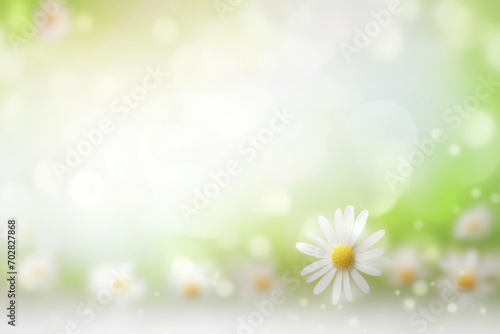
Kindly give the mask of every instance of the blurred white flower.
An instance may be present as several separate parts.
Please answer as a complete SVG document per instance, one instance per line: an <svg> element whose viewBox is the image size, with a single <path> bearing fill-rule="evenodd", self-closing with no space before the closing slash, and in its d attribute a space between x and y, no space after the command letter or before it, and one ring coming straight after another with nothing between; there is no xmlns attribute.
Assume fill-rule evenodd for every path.
<svg viewBox="0 0 500 334"><path fill-rule="evenodd" d="M385 253L382 248L367 250L385 235L385 230L380 230L362 242L357 243L359 237L364 229L368 215L368 211L362 211L355 221L354 216L354 210L353 206L347 206L343 217L340 209L336 210L334 230L326 218L319 216L319 225L327 241L316 235L308 233L308 237L320 247L304 243L297 243L296 247L304 254L323 259L313 263L302 270L301 275L308 275L305 282L309 283L323 276L314 289L314 294L321 294L334 278L332 298L332 302L335 306L340 299L342 285L347 300L352 301L350 276L362 292L369 293L370 289L368 284L359 271L372 276L379 276L382 271L372 266L374 260L379 259Z"/></svg>
<svg viewBox="0 0 500 334"><path fill-rule="evenodd" d="M436 1L433 12L435 21L444 38L444 41L453 47L461 49L470 47L477 43L474 37L477 36L477 25L475 24L477 18L473 10L471 10L470 5L466 5L465 2L449 0Z"/></svg>
<svg viewBox="0 0 500 334"><path fill-rule="evenodd" d="M252 296L256 296L264 294L269 294L273 289L277 288L280 284L276 271L276 267L274 263L267 262L260 264L250 263L244 264L239 272L238 279L239 285L241 288L241 295L245 297Z"/></svg>
<svg viewBox="0 0 500 334"><path fill-rule="evenodd" d="M19 268L19 278L21 286L28 290L40 290L49 288L54 281L56 274L55 264L52 259L42 256L34 255L21 260Z"/></svg>
<svg viewBox="0 0 500 334"><path fill-rule="evenodd" d="M146 285L144 281L135 276L135 266L129 263L123 263L125 264L111 265L107 265L96 268L91 274L89 280L89 287L92 293L97 294L104 289L107 289L113 293L117 301L123 302L127 302L143 297L146 290Z"/></svg>
<svg viewBox="0 0 500 334"><path fill-rule="evenodd" d="M62 5L56 2L55 1L56 5L53 10L48 10L41 8L35 13L34 17L39 18L39 22L35 22L39 28L40 36L47 40L56 40L63 37L68 34L69 30L69 26L70 16L68 10Z"/></svg>
<svg viewBox="0 0 500 334"><path fill-rule="evenodd" d="M493 274L495 266L491 265L490 260L480 259L479 255L476 251L470 250L461 257L456 254L449 254L441 263L441 267L447 276L438 281L438 286L442 289L446 288L446 282L452 283L458 292L458 297L460 302L463 306L471 304L474 300L483 298L494 290L494 286L487 281Z"/></svg>
<svg viewBox="0 0 500 334"><path fill-rule="evenodd" d="M414 248L402 248L390 255L389 270L390 274L389 281L393 284L411 286L418 280L428 276L428 273L424 266L421 256L419 256Z"/></svg>
<svg viewBox="0 0 500 334"><path fill-rule="evenodd" d="M493 215L492 211L488 208L484 206L480 206L469 210L463 213L456 221L454 230L454 234L457 239L462 240L477 240L482 238L488 234L491 229L493 221Z"/></svg>
<svg viewBox="0 0 500 334"><path fill-rule="evenodd" d="M180 261L174 261L172 270L170 274L170 283L172 292L175 297L186 300L198 300L207 297L210 293L210 282L208 272L208 265L196 263L192 263L187 259L183 259L189 261L189 265L183 265L180 269L176 263Z"/></svg>

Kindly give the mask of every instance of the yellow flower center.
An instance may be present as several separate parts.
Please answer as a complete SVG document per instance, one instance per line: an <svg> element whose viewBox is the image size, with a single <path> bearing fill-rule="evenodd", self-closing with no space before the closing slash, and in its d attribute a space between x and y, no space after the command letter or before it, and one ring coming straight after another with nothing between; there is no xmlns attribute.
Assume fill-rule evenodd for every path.
<svg viewBox="0 0 500 334"><path fill-rule="evenodd" d="M340 269L347 269L351 267L354 263L355 254L354 253L353 249L346 245L338 245L332 252L331 256L331 260L334 266Z"/></svg>
<svg viewBox="0 0 500 334"><path fill-rule="evenodd" d="M195 283L189 283L184 286L184 294L187 298L192 299L198 298L201 293L199 285Z"/></svg>
<svg viewBox="0 0 500 334"><path fill-rule="evenodd" d="M480 232L482 225L480 221L476 219L469 222L466 228L468 233L472 234L476 234L479 232Z"/></svg>
<svg viewBox="0 0 500 334"><path fill-rule="evenodd" d="M457 278L457 285L459 289L460 290L465 291L469 291L474 289L476 285L477 281L477 279L475 275L471 273L461 273Z"/></svg>
<svg viewBox="0 0 500 334"><path fill-rule="evenodd" d="M260 293L268 291L271 285L270 279L268 277L264 276L259 276L255 278L254 283L255 290Z"/></svg>
<svg viewBox="0 0 500 334"><path fill-rule="evenodd" d="M127 289L128 285L129 285L127 280L123 278L113 278L111 281L111 285L113 289L113 292L119 294L124 293Z"/></svg>
<svg viewBox="0 0 500 334"><path fill-rule="evenodd" d="M406 268L402 268L399 272L399 278L402 283L407 284L412 284L416 277L415 269L407 267Z"/></svg>

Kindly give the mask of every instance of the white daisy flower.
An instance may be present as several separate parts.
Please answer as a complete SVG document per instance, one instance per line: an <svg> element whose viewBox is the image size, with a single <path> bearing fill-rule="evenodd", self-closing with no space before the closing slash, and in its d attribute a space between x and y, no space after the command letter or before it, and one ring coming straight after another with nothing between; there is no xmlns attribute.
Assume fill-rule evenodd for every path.
<svg viewBox="0 0 500 334"><path fill-rule="evenodd" d="M491 229L493 221L493 214L491 210L484 206L480 206L469 210L463 213L457 220L455 224L454 234L457 239L464 240L476 240L480 239L488 234Z"/></svg>
<svg viewBox="0 0 500 334"><path fill-rule="evenodd" d="M138 299L144 296L146 289L146 283L135 275L135 266L128 263L116 265L105 265L94 269L89 278L89 289L95 294L97 294L104 289L111 291L118 301L119 300L123 303Z"/></svg>
<svg viewBox="0 0 500 334"><path fill-rule="evenodd" d="M56 271L54 263L50 258L42 256L31 256L21 260L19 268L19 277L21 285L28 290L39 290L49 288L54 281L56 275Z"/></svg>
<svg viewBox="0 0 500 334"><path fill-rule="evenodd" d="M42 8L36 12L35 16L39 17L44 21L37 22L39 29L40 34L44 39L49 40L55 40L59 39L63 37L69 33L70 23L70 16L68 10L62 5L58 5L55 11L51 12L47 11Z"/></svg>
<svg viewBox="0 0 500 334"><path fill-rule="evenodd" d="M307 275L306 282L308 283L322 277L314 289L314 294L321 294L333 279L332 303L336 305L340 299L342 284L344 287L344 292L347 300L351 301L352 297L350 277L362 291L369 294L370 289L368 284L359 271L372 276L379 276L382 272L371 265L373 260L378 258L384 254L384 250L380 248L368 250L385 234L385 230L378 231L362 242L357 242L365 226L369 211L363 210L354 221L354 210L353 206L347 206L343 217L340 209L336 209L334 229L325 217L319 217L319 225L326 238L326 241L320 237L311 233L306 234L317 246L304 243L297 243L296 246L302 253L322 259L302 269L301 275Z"/></svg>
<svg viewBox="0 0 500 334"><path fill-rule="evenodd" d="M172 267L172 272L169 274L171 289L175 297L185 300L198 300L208 296L211 291L209 269L209 264L192 263L190 259L181 258L174 260ZM178 264L180 260L188 261L180 267Z"/></svg>
<svg viewBox="0 0 500 334"><path fill-rule="evenodd" d="M246 263L239 271L238 280L242 288L241 293L246 297L252 297L264 294L269 294L271 291L279 286L279 280L276 271L276 266L272 263L255 264L251 263Z"/></svg>
<svg viewBox="0 0 500 334"><path fill-rule="evenodd" d="M461 304L471 304L474 300L482 298L494 291L494 286L488 280L494 273L495 268L492 264L490 260L480 260L479 255L476 251L470 250L463 257L453 254L448 255L441 263L441 267L446 274L446 277L441 279L437 285L443 289L447 288L451 284L454 288Z"/></svg>
<svg viewBox="0 0 500 334"><path fill-rule="evenodd" d="M418 280L424 278L430 273L425 269L423 261L418 255L415 249L411 248L401 248L390 256L389 272L391 273L390 278L390 282L395 285L411 285Z"/></svg>

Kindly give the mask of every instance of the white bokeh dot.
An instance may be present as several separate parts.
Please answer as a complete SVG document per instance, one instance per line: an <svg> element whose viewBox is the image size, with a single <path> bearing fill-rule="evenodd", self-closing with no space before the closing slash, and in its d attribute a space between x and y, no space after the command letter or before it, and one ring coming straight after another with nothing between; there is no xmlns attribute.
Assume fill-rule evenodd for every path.
<svg viewBox="0 0 500 334"><path fill-rule="evenodd" d="M424 258L425 259L430 262L437 263L437 261L439 261L441 257L441 252L440 248L434 245L430 245L425 249L423 254Z"/></svg>
<svg viewBox="0 0 500 334"><path fill-rule="evenodd" d="M461 153L461 148L460 146L456 144L453 144L448 147L448 153L452 156L459 156Z"/></svg>
<svg viewBox="0 0 500 334"><path fill-rule="evenodd" d="M404 303L405 307L409 308L410 309L414 308L415 304L415 301L413 299L409 298L405 298Z"/></svg>
<svg viewBox="0 0 500 334"><path fill-rule="evenodd" d="M74 22L75 30L81 33L86 33L92 30L93 26L93 19L89 15L83 14L79 14L81 15L76 16L74 20Z"/></svg>
<svg viewBox="0 0 500 334"><path fill-rule="evenodd" d="M460 128L460 132L463 140L469 147L476 148L481 148L488 145L493 139L496 135L496 123L491 114L483 111L475 111Z"/></svg>
<svg viewBox="0 0 500 334"><path fill-rule="evenodd" d="M449 303L451 304L448 304L447 308L448 312L453 313L455 313L457 310L458 309L457 304L453 303Z"/></svg>
<svg viewBox="0 0 500 334"><path fill-rule="evenodd" d="M414 227L416 230L420 230L422 229L424 224L423 223L422 221L418 220L414 222Z"/></svg>
<svg viewBox="0 0 500 334"><path fill-rule="evenodd" d="M250 240L249 245L249 251L252 256L258 259L267 258L269 255L271 250L271 246L269 240L266 238L262 236L255 236Z"/></svg>
<svg viewBox="0 0 500 334"><path fill-rule="evenodd" d="M418 296L423 296L427 294L429 289L428 290L428 285L425 281L421 280L417 280L413 285L413 292Z"/></svg>
<svg viewBox="0 0 500 334"><path fill-rule="evenodd" d="M473 188L471 191L471 197L473 198L477 198L481 197L482 192L481 191L479 188Z"/></svg>
<svg viewBox="0 0 500 334"><path fill-rule="evenodd" d="M496 193L492 193L490 197L490 201L494 204L496 204L500 203L500 194Z"/></svg>
<svg viewBox="0 0 500 334"><path fill-rule="evenodd" d="M375 57L382 60L391 60L396 58L400 54L403 47L404 40L403 31L399 26L395 25L390 26L385 28L383 32L377 38L374 42L372 47L369 49L371 54Z"/></svg>
<svg viewBox="0 0 500 334"><path fill-rule="evenodd" d="M437 1L433 11L435 22L442 34L446 43L453 47L461 49L469 47L477 40L474 34L474 30L476 26L476 19L473 12L469 6L461 2L450 0L444 0L440 1ZM448 18L453 17L453 20Z"/></svg>
<svg viewBox="0 0 500 334"><path fill-rule="evenodd" d="M166 17L164 18L160 18L155 21L152 29L152 33L154 38L157 42L164 43L172 43L176 41L178 37L179 33L179 25L175 19Z"/></svg>
<svg viewBox="0 0 500 334"><path fill-rule="evenodd" d="M232 296L234 292L234 285L231 281L227 280L221 280L218 284L216 290L219 296L226 298Z"/></svg>
<svg viewBox="0 0 500 334"><path fill-rule="evenodd" d="M496 34L498 35L493 36L488 42L485 49L485 53L486 59L491 66L495 69L500 71L500 33Z"/></svg>

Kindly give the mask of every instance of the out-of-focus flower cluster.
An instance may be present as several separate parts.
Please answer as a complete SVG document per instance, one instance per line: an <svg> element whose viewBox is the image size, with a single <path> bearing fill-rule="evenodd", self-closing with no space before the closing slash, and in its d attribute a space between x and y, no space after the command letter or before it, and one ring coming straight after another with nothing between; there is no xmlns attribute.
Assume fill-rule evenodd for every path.
<svg viewBox="0 0 500 334"><path fill-rule="evenodd" d="M256 237L250 241L249 251L262 260L244 260L215 265L215 262L197 261L183 256L175 258L164 268L158 267L153 270L164 272L162 283L151 282L145 274L143 278L137 272L133 263L99 266L88 272L86 291L90 294L98 294L100 290L107 289L119 296L122 301L153 298L161 298L166 301L188 301L193 302L205 300L241 300L266 297L275 289L283 291L295 291L303 282L299 272L303 264L297 264L286 270L278 270L280 263L270 255L272 247L264 237ZM432 257L424 255L425 251L409 246L403 246L388 252L388 260L377 289L400 296L411 296L405 300L405 306L414 307L410 299L438 294L443 289L453 286L458 296L458 306L467 307L486 299L495 292L500 283L500 254L479 252L474 246L483 238L487 236L495 220L494 215L487 206L476 206L459 215L454 223L453 232L459 243L465 240L473 241L466 251L441 250L439 255ZM20 272L21 287L28 291L52 291L65 268L58 268L54 257L33 255L24 258L21 263ZM307 305L309 301L301 297L300 290L291 298L300 297L300 304Z"/></svg>

